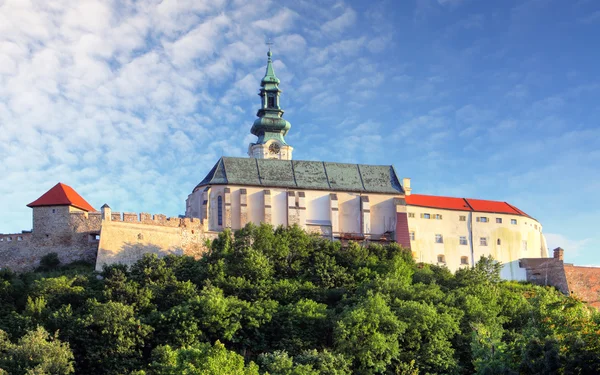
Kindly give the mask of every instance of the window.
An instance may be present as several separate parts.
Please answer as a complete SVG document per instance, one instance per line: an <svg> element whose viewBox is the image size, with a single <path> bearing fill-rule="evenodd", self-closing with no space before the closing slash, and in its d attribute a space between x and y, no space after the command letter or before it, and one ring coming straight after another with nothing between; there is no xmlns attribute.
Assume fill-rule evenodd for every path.
<svg viewBox="0 0 600 375"><path fill-rule="evenodd" d="M0 242L3 242L4 240L4 238L0 238Z"/></svg>
<svg viewBox="0 0 600 375"><path fill-rule="evenodd" d="M272 96L268 96L268 107L275 107L275 98Z"/></svg>
<svg viewBox="0 0 600 375"><path fill-rule="evenodd" d="M522 249L523 251L527 251L527 242L528 241L524 240L522 242Z"/></svg>
<svg viewBox="0 0 600 375"><path fill-rule="evenodd" d="M486 246L488 245L487 241L487 237L480 237L480 246Z"/></svg>
<svg viewBox="0 0 600 375"><path fill-rule="evenodd" d="M486 217L477 217L476 221L479 222L487 223L488 222L488 218Z"/></svg>
<svg viewBox="0 0 600 375"><path fill-rule="evenodd" d="M445 263L445 256L440 254L440 255L437 256L437 259L438 263Z"/></svg>
<svg viewBox="0 0 600 375"><path fill-rule="evenodd" d="M218 224L219 226L223 225L223 221L222 202L222 196L218 196L217 201L218 201L217 206L218 213L217 214L218 220Z"/></svg>
<svg viewBox="0 0 600 375"><path fill-rule="evenodd" d="M436 214L435 217L436 220L442 220L442 215L438 214Z"/></svg>
<svg viewBox="0 0 600 375"><path fill-rule="evenodd" d="M502 218L496 218L496 223L498 224L502 224Z"/></svg>
<svg viewBox="0 0 600 375"><path fill-rule="evenodd" d="M430 219L430 214L428 213L424 213L423 215L422 213L422 218L426 219Z"/></svg>
<svg viewBox="0 0 600 375"><path fill-rule="evenodd" d="M466 256L462 256L461 259L461 265L468 265L468 257Z"/></svg>
<svg viewBox="0 0 600 375"><path fill-rule="evenodd" d="M459 216L459 221L466 221L466 216L462 215Z"/></svg>
<svg viewBox="0 0 600 375"><path fill-rule="evenodd" d="M408 213L408 217L410 218L414 218L415 216L415 214L413 213Z"/></svg>
<svg viewBox="0 0 600 375"><path fill-rule="evenodd" d="M57 211L54 209L52 209L52 213L55 213Z"/></svg>
<svg viewBox="0 0 600 375"><path fill-rule="evenodd" d="M467 239L467 237L465 236L460 236L460 245L466 245L468 244Z"/></svg>
<svg viewBox="0 0 600 375"><path fill-rule="evenodd" d="M10 237L7 237L7 240L8 242L12 241L12 237L8 236Z"/></svg>
<svg viewBox="0 0 600 375"><path fill-rule="evenodd" d="M501 239L498 238L497 241L497 245L501 245Z"/></svg>
<svg viewBox="0 0 600 375"><path fill-rule="evenodd" d="M17 239L17 241L22 241L23 239L23 237L22 236L18 236Z"/></svg>
<svg viewBox="0 0 600 375"><path fill-rule="evenodd" d="M534 225L534 229L538 230L536 229L538 229L537 225L538 224Z"/></svg>
<svg viewBox="0 0 600 375"><path fill-rule="evenodd" d="M511 224L516 225L517 224L517 220L515 219L511 219Z"/></svg>
<svg viewBox="0 0 600 375"><path fill-rule="evenodd" d="M436 234L435 237L435 242L438 243L443 243L443 238L442 234Z"/></svg>
<svg viewBox="0 0 600 375"><path fill-rule="evenodd" d="M413 241L415 240L415 233L416 232L412 231L408 234L410 235L410 240Z"/></svg>

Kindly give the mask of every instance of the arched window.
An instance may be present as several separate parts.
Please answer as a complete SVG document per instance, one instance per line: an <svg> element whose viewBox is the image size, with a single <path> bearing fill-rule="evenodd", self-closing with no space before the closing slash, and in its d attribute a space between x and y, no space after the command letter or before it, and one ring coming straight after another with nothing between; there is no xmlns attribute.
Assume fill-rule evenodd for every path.
<svg viewBox="0 0 600 375"><path fill-rule="evenodd" d="M218 200L217 206L218 214L217 213L218 220L218 224L219 226L223 225L223 217L222 196L218 196L217 200Z"/></svg>
<svg viewBox="0 0 600 375"><path fill-rule="evenodd" d="M272 108L275 107L275 97L271 95L269 95L268 98L268 107Z"/></svg>

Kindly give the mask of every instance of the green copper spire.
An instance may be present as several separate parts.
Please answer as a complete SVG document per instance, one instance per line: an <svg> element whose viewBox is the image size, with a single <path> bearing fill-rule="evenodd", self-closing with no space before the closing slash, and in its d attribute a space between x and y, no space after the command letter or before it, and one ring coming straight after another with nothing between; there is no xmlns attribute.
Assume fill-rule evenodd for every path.
<svg viewBox="0 0 600 375"><path fill-rule="evenodd" d="M258 137L257 144L263 144L272 139L276 140L282 145L287 145L284 138L291 127L290 123L282 118L284 112L280 107L279 102L281 91L278 87L280 81L275 74L272 61L272 53L269 48L266 72L264 77L261 81L261 88L259 94L262 100L262 106L257 113L258 118L254 123L250 132Z"/></svg>
<svg viewBox="0 0 600 375"><path fill-rule="evenodd" d="M275 75L274 69L272 63L272 53L270 49L269 50L267 54L268 58L266 72L265 76L262 80L261 82L261 86L263 87L268 84L274 84L279 85L280 81Z"/></svg>

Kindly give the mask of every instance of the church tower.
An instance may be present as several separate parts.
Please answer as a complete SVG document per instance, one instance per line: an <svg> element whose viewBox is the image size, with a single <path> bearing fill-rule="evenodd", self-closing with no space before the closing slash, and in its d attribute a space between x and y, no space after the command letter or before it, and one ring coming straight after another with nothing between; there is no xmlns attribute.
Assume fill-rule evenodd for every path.
<svg viewBox="0 0 600 375"><path fill-rule="evenodd" d="M261 107L257 113L258 119L256 119L251 129L251 133L258 137L257 142L249 145L248 155L252 158L267 159L292 160L292 155L293 147L287 144L284 138L291 127L290 123L282 118L284 112L280 107L280 97L281 91L278 86L280 81L275 75L272 62L272 53L269 48L266 73L261 82L261 88L259 94L261 98Z"/></svg>

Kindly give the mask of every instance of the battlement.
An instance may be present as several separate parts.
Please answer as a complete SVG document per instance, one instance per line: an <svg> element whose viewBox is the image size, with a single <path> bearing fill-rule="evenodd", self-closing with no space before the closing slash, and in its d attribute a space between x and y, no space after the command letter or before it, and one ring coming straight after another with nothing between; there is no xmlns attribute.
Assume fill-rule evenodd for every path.
<svg viewBox="0 0 600 375"><path fill-rule="evenodd" d="M175 227L194 229L203 229L203 220L196 218L191 218L169 217L163 214L138 213L126 212L111 212L105 216L105 220L116 222L132 223L152 225L177 228Z"/></svg>
<svg viewBox="0 0 600 375"><path fill-rule="evenodd" d="M7 245L12 245L19 244L24 242L28 242L30 241L32 237L32 233L30 232L23 232L19 233L14 233L4 234L0 233L0 246Z"/></svg>

